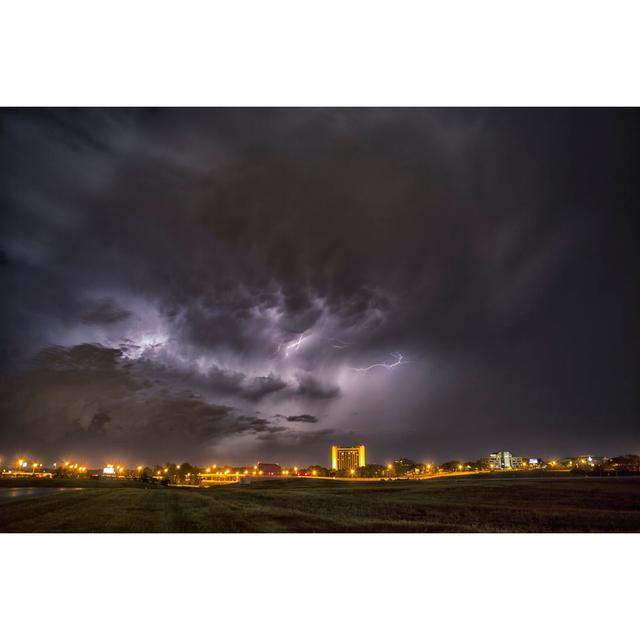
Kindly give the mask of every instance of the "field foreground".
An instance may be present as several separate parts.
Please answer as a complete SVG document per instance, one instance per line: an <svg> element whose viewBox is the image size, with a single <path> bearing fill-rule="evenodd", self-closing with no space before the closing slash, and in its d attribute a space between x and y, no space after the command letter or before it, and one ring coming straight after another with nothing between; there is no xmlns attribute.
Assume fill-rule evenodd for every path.
<svg viewBox="0 0 640 640"><path fill-rule="evenodd" d="M64 491L0 501L0 532L640 532L640 478L599 478L565 477L465 477L415 481L356 483L297 479L208 488L181 488L149 487L135 483L120 484L110 483L41 481L33 486L84 487L76 491ZM0 482L0 488L25 485Z"/></svg>

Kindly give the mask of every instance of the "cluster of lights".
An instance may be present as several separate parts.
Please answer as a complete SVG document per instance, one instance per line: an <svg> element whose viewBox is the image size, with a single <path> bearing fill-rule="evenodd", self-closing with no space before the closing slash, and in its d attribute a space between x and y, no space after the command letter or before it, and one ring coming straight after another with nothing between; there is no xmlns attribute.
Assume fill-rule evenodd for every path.
<svg viewBox="0 0 640 640"><path fill-rule="evenodd" d="M204 468L205 474L220 476L235 476L264 475L264 472L255 465L251 468L234 469L230 467L223 467L218 470L218 465L214 464ZM552 468L590 465L592 468L596 463L591 455L573 460L561 461L557 459L550 460L547 464ZM73 473L84 473L88 472L88 466L65 460L63 464L53 463L53 468L61 469ZM20 457L17 461L16 468L20 470L30 469L35 474L38 469L42 470L44 464L37 462L32 462ZM282 469L281 474L285 476L293 475L318 476L318 469L313 469L300 472L298 466L286 469ZM105 466L115 475L126 475L126 468L122 465L109 464ZM433 473L441 470L437 467L429 463L421 466L422 472ZM158 478L170 473L170 467L158 468L154 473ZM457 471L469 470L473 468L469 465L456 464ZM394 469L394 464L388 463L385 468L391 473ZM524 468L532 465L523 460L520 466ZM348 475L355 476L357 469L351 468ZM142 472L144 467L139 464L136 468L138 474ZM398 356L399 362L388 366L395 366L403 360L400 354L393 354ZM492 471L497 468L496 464L490 462L489 467ZM300 340L291 346L296 349L300 346ZM416 466L415 473L421 473L420 468ZM182 465L176 465L175 470L179 471ZM190 478L193 474L187 472L186 477Z"/></svg>
<svg viewBox="0 0 640 640"><path fill-rule="evenodd" d="M87 467L83 465L81 465L67 461L65 461L63 467L65 470L70 471L79 472L83 473L87 471Z"/></svg>
<svg viewBox="0 0 640 640"><path fill-rule="evenodd" d="M30 463L26 460L20 459L17 462L17 468L21 469L25 469L29 467L31 467L34 473L38 468L42 468L43 467L42 463L34 462Z"/></svg>

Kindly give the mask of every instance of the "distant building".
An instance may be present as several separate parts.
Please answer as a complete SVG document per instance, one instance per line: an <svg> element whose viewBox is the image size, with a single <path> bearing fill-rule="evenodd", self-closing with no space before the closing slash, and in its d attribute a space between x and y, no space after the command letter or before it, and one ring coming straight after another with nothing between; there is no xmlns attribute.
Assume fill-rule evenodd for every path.
<svg viewBox="0 0 640 640"><path fill-rule="evenodd" d="M258 472L262 475L277 476L281 475L282 470L280 465L273 463L258 463L257 468Z"/></svg>
<svg viewBox="0 0 640 640"><path fill-rule="evenodd" d="M513 467L513 462L511 453L507 451L501 451L490 454L490 459L492 463L496 469L509 469Z"/></svg>
<svg viewBox="0 0 640 640"><path fill-rule="evenodd" d="M354 447L341 447L332 445L331 462L331 466L332 470L342 471L346 471L366 466L365 455L365 446L361 445Z"/></svg>

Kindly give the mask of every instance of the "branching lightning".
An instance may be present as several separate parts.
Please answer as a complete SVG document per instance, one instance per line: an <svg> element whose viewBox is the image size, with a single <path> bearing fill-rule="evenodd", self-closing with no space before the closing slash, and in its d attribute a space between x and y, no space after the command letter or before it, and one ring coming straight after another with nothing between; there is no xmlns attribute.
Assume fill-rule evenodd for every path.
<svg viewBox="0 0 640 640"><path fill-rule="evenodd" d="M304 334L300 334L297 339L285 345L285 357L289 355L290 350L298 350L302 342L309 336L305 336Z"/></svg>
<svg viewBox="0 0 640 640"><path fill-rule="evenodd" d="M405 362L403 355L397 352L391 354L392 357L395 358L395 362L389 363L385 362L372 364L366 367L358 368L352 368L352 370L360 373L364 373L369 371L375 368L379 368L392 369Z"/></svg>

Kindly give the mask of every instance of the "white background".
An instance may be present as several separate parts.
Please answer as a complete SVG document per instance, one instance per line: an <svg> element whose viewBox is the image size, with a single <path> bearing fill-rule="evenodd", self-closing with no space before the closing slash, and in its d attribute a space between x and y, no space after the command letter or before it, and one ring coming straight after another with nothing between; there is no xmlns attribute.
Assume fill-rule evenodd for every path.
<svg viewBox="0 0 640 640"><path fill-rule="evenodd" d="M633 2L518 2L474 1L424 2L272 1L250 2L31 1L24 0L0 11L0 105L638 105L638 15ZM448 637L633 637L637 630L638 535L499 535L0 535L0 634L4 637L123 639L184 637L265 638Z"/></svg>

